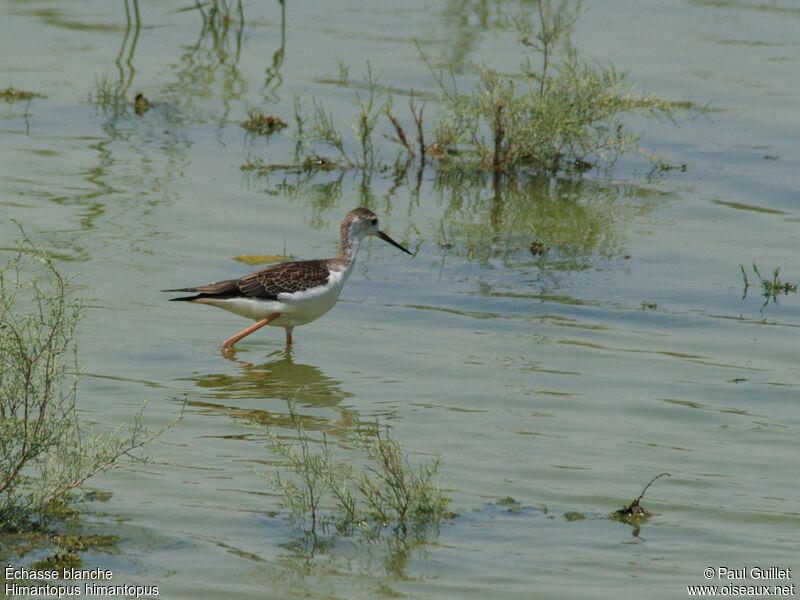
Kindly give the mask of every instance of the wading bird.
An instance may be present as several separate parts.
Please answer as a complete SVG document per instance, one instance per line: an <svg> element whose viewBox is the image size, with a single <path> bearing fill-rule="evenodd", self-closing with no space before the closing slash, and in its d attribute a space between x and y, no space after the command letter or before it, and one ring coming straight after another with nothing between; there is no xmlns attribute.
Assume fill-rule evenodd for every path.
<svg viewBox="0 0 800 600"><path fill-rule="evenodd" d="M312 322L330 310L335 304L345 283L353 268L360 245L367 236L376 236L409 254L413 254L380 230L377 215L365 208L356 208L345 216L340 227L340 245L335 258L288 262L268 267L240 278L216 282L203 286L162 290L166 292L191 292L195 295L170 299L216 306L257 322L225 340L221 346L225 354L239 341L266 325L285 328L287 346L292 345L292 334L294 327Z"/></svg>

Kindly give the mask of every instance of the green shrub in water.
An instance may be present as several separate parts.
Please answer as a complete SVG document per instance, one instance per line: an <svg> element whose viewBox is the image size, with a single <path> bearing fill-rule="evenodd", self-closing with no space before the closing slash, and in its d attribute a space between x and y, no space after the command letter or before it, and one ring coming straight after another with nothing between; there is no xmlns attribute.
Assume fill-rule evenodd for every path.
<svg viewBox="0 0 800 600"><path fill-rule="evenodd" d="M439 459L413 467L399 442L390 436L388 430L377 423L360 424L350 436L350 442L363 452L363 467L357 470L351 462L337 461L325 435L319 440L312 440L303 427L300 418L290 404L290 414L297 433L297 443L286 441L273 432L269 448L285 460L272 480L275 486L282 494L282 506L287 510L294 525L314 536L319 532L325 532L333 525L338 533L351 534L358 528L373 532L388 528L402 536L409 532L420 535L450 514L446 511L447 501L437 483Z"/></svg>
<svg viewBox="0 0 800 600"><path fill-rule="evenodd" d="M77 354L74 337L76 327L84 311L84 304L70 296L67 283L47 255L25 238L24 249L0 270L0 530L22 530L44 526L70 496L71 491L81 486L89 477L118 465L121 458L150 439L144 430L137 413L127 432L117 431L109 435L97 435L82 426L76 408L76 393L78 377Z"/></svg>
<svg viewBox="0 0 800 600"><path fill-rule="evenodd" d="M304 116L298 97L294 102L297 146L294 165L260 165L252 163L242 167L266 175L275 170L359 169L369 172L391 166L381 160L374 139L381 115L393 135L384 135L401 147L393 168L402 175L415 164L419 169L431 164L441 172L485 171L512 176L525 171L533 174L578 173L594 167L610 167L621 154L638 154L662 170L674 167L641 148L638 134L629 128L625 119L632 114L649 116L664 115L671 119L676 110L693 106L686 102L671 102L650 94L634 94L626 73L613 66L585 62L570 39L580 12L580 3L567 0L540 0L529 13L507 19L507 27L515 31L527 57L514 73L505 74L486 66L476 68L477 82L469 92L458 91L453 74L449 78L434 69L425 53L419 48L440 89L439 103L430 127L425 121L425 107L413 93L409 103L410 120L395 112L392 91L379 83L368 62L366 77L355 84L367 91L356 94L358 112L352 144L343 134L334 115L317 99L312 99L313 111L310 117ZM317 153L324 148L335 151L335 156L320 160Z"/></svg>
<svg viewBox="0 0 800 600"><path fill-rule="evenodd" d="M634 96L627 83L627 73L618 71L615 67L591 64L581 59L570 38L581 7L564 1L540 0L534 16L524 15L509 20L509 25L518 33L520 43L530 54L517 72L509 76L487 67L478 68L478 81L472 92L463 93L448 88L442 75L437 76L442 92L442 110L435 124L433 140L428 152L443 168L469 168L505 172L528 169L538 172L582 171L598 164L611 164L620 154L637 152L656 162L639 147L638 136L627 127L623 118L626 114L635 112L647 115L670 114L678 105L651 95Z"/></svg>

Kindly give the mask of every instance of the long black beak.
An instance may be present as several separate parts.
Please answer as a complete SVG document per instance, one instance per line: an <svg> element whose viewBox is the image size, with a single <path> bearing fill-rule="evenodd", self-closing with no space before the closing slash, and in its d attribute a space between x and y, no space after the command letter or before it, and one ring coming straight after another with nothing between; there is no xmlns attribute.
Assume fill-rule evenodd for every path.
<svg viewBox="0 0 800 600"><path fill-rule="evenodd" d="M377 236L383 240L389 243L399 249L409 254L409 255L413 255L413 253L395 241L382 231L378 231Z"/></svg>

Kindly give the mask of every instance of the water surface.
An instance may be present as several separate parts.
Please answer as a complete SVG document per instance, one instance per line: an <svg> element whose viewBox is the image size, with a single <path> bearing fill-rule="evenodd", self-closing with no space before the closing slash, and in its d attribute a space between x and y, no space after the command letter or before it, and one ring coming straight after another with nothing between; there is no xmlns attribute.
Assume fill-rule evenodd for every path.
<svg viewBox="0 0 800 600"><path fill-rule="evenodd" d="M16 247L15 217L32 237L58 257L91 305L80 332L82 412L100 431L109 431L146 401L145 422L158 429L186 403L183 421L147 448L152 461L95 478L91 485L114 494L89 520L92 528L122 536L117 554L84 556L85 565L110 567L121 580L160 585L165 598L335 597L556 598L682 597L708 565L798 567L798 298L788 294L766 304L756 288L743 297L740 263L798 279L797 118L800 11L790 2L614 1L587 4L575 41L589 58L627 68L640 89L715 109L663 120L634 120L645 144L688 168L651 178L646 163L622 160L610 174L588 173L578 181L537 180L494 187L491 180L453 182L430 171L399 181L378 172L366 183L358 173L253 177L239 171L248 157L286 160L295 142L286 135L254 140L238 124L252 105L292 120L292 95L320 98L342 120L353 119L355 83L370 64L398 92L435 93L435 85L414 44L416 39L438 65L452 67L467 86L472 62L510 71L521 61L512 35L496 26L515 3L454 2L424 3L292 3L244 3L245 24L213 31L181 3L140 2L141 28L119 2L0 1L0 83L47 95L27 103L0 104L0 247ZM417 461L442 456L442 480L457 516L424 546L363 545L344 540L310 560L292 549L296 538L268 481L253 471L271 469L275 458L265 448L268 427L290 436L287 401L294 401L309 431L342 437L359 419L381 419ZM389 233L416 251L413 259L376 240L366 246L339 303L329 315L295 332L296 346L287 354L280 330L261 331L242 344L234 362L219 356L219 342L247 324L233 315L203 307L169 304L158 290L213 281L249 271L232 257L242 254L289 254L305 259L334 253L339 220L350 209L366 202L379 214ZM638 531L606 516L631 501L652 476L667 470L643 502L656 515ZM99 80L130 97L143 91L153 106L139 117L127 103L112 111L96 104ZM351 85L341 85L337 58L350 67ZM529 253L532 240L552 248L544 258ZM511 512L497 501L510 495L522 508Z"/></svg>

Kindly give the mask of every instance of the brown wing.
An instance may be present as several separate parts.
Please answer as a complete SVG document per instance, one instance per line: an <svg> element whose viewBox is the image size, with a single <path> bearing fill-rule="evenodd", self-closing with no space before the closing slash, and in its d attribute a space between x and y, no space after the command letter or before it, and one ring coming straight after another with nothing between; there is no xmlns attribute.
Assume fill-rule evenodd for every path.
<svg viewBox="0 0 800 600"><path fill-rule="evenodd" d="M236 283L240 295L248 297L271 300L277 300L279 294L297 292L323 285L329 280L330 271L326 260L310 260L278 264L248 275L240 279Z"/></svg>
<svg viewBox="0 0 800 600"><path fill-rule="evenodd" d="M323 285L328 281L330 272L327 260L311 260L305 261L289 262L271 266L236 280L226 280L198 287L163 290L173 292L195 292L196 296L188 296L170 299L177 301L189 301L205 298L251 297L268 300L277 300L278 294L296 292Z"/></svg>

